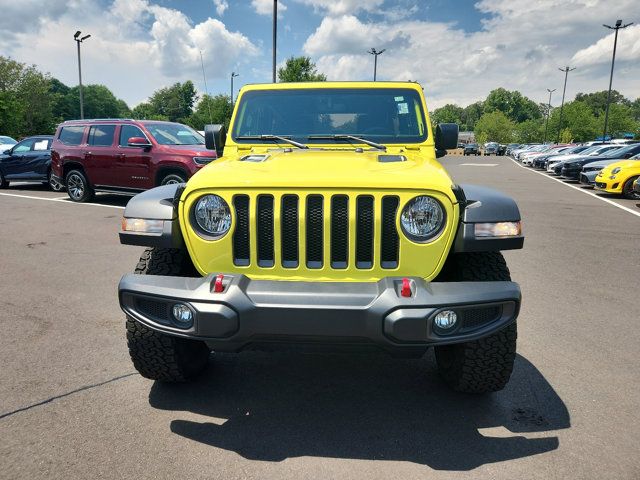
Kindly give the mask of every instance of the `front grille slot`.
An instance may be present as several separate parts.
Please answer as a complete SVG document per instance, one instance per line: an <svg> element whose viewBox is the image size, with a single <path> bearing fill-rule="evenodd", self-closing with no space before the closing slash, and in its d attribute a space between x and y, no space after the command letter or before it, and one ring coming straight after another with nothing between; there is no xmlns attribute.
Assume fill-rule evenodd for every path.
<svg viewBox="0 0 640 480"><path fill-rule="evenodd" d="M236 195L233 201L236 214L236 227L233 236L233 250L234 264L237 266L248 266L250 263L250 246L249 223L249 197L246 195Z"/></svg>
<svg viewBox="0 0 640 480"><path fill-rule="evenodd" d="M385 269L393 269L398 267L399 249L399 239L396 227L396 217L399 201L397 197L391 196L385 196L382 200L381 246L381 267Z"/></svg>
<svg viewBox="0 0 640 480"><path fill-rule="evenodd" d="M331 268L342 269L347 268L348 262L349 237L348 233L349 227L348 197L345 195L336 195L332 197L331 206Z"/></svg>
<svg viewBox="0 0 640 480"><path fill-rule="evenodd" d="M356 268L363 269L370 269L373 265L373 251L374 229L374 201L372 196L360 196L357 198L356 223Z"/></svg>
<svg viewBox="0 0 640 480"><path fill-rule="evenodd" d="M272 196L268 195L259 195L257 202L257 250L258 266L267 268L274 266L274 200Z"/></svg>
<svg viewBox="0 0 640 480"><path fill-rule="evenodd" d="M158 301L145 298L137 298L136 300L137 308L142 314L151 319L163 323L167 323L169 320L169 305L165 302Z"/></svg>
<svg viewBox="0 0 640 480"><path fill-rule="evenodd" d="M298 203L298 197L294 195L284 195L282 199L281 226L282 266L286 268L296 268L299 263L298 256L299 249L298 245L299 241L298 224L299 224Z"/></svg>
<svg viewBox="0 0 640 480"><path fill-rule="evenodd" d="M354 195L340 193L323 195L318 193L300 196L294 193L274 194L266 193L238 194L233 197L232 203L235 214L235 223L232 236L233 264L240 267L253 266L260 268L270 268L324 270L328 269L345 270L397 269L399 265L400 243L396 222L399 205L399 197L395 195L368 194Z"/></svg>
<svg viewBox="0 0 640 480"><path fill-rule="evenodd" d="M323 246L324 242L323 237L323 197L320 195L311 195L307 197L306 214L306 255L307 253L306 264L309 269L318 269L323 267Z"/></svg>

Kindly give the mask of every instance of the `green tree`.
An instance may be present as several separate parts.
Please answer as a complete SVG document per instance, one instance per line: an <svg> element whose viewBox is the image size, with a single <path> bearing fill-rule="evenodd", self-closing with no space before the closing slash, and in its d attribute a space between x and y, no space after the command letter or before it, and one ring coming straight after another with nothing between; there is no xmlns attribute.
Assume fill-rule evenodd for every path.
<svg viewBox="0 0 640 480"><path fill-rule="evenodd" d="M509 91L503 88L499 88L491 91L484 102L484 112L489 112L498 111L503 113L511 120L517 123L527 120L540 118L542 115L538 104L526 97L517 91Z"/></svg>
<svg viewBox="0 0 640 480"><path fill-rule="evenodd" d="M326 81L326 76L321 73L317 73L316 66L309 57L304 56L300 57L295 57L291 56L286 62L285 66L278 69L278 80L281 82L299 82L322 81Z"/></svg>
<svg viewBox="0 0 640 480"><path fill-rule="evenodd" d="M462 117L465 109L454 104L448 104L444 106L434 110L431 114L431 119L434 124L443 123L455 123L462 126Z"/></svg>
<svg viewBox="0 0 640 480"><path fill-rule="evenodd" d="M544 133L544 119L537 119L535 120L527 120L516 125L514 140L520 143L540 143L543 141ZM547 133L547 141L551 141L550 135Z"/></svg>
<svg viewBox="0 0 640 480"><path fill-rule="evenodd" d="M50 91L51 80L49 76L38 71L35 67L17 62L7 57L0 56L0 133L16 137L21 137L34 134L51 133L55 126L55 119L53 115L53 97Z"/></svg>
<svg viewBox="0 0 640 480"><path fill-rule="evenodd" d="M473 131L476 123L484 113L484 103L480 101L472 104L468 106L463 109L463 113L461 117L462 122L461 129L465 131Z"/></svg>
<svg viewBox="0 0 640 480"><path fill-rule="evenodd" d="M610 104L609 111L608 125L607 132L612 138L621 137L626 133L632 133L637 134L640 129L640 123L634 119L632 108L623 104L615 103L617 104ZM600 116L598 120L602 126L601 129L604 130L604 117Z"/></svg>
<svg viewBox="0 0 640 480"><path fill-rule="evenodd" d="M508 143L512 141L516 127L514 123L503 113L499 111L494 111L482 115L476 124L474 130L475 137L479 142L484 143L487 141L492 141L500 143ZM486 139L485 141L480 141L481 138Z"/></svg>
<svg viewBox="0 0 640 480"><path fill-rule="evenodd" d="M154 92L149 99L148 104L151 107L143 107L147 117L162 117L175 122L184 122L191 115L193 107L197 99L197 94L193 83L189 80L183 83L176 83L172 86L159 89Z"/></svg>
<svg viewBox="0 0 640 480"><path fill-rule="evenodd" d="M203 130L205 124L223 124L228 128L233 108L230 97L227 95L220 94L213 97L205 94L198 103L194 112L188 119L186 123L198 130Z"/></svg>
<svg viewBox="0 0 640 480"><path fill-rule="evenodd" d="M585 102L577 101L565 103L563 113L562 130L567 129L571 132L573 140L579 142L592 140L602 134L602 127L599 127L599 122L596 118L591 109ZM560 125L559 119L560 115L560 108L556 108L552 113L549 122L549 131L548 135L549 139L555 141L557 138Z"/></svg>
<svg viewBox="0 0 640 480"><path fill-rule="evenodd" d="M85 118L117 118L130 116L130 110L124 101L116 98L115 96L106 86L97 84L83 85L83 100L84 114ZM67 96L69 100L72 110L72 118L80 118L79 87L76 86L69 89Z"/></svg>
<svg viewBox="0 0 640 480"><path fill-rule="evenodd" d="M640 122L640 98L638 98L633 102L632 102L630 106L634 119L638 122Z"/></svg>
<svg viewBox="0 0 640 480"><path fill-rule="evenodd" d="M137 105L137 106L132 109L131 114L132 118L136 119L145 120L155 120L168 121L169 119L167 116L161 115L157 113L153 106L150 103L144 102Z"/></svg>
<svg viewBox="0 0 640 480"><path fill-rule="evenodd" d="M575 98L575 101L584 102L591 110L595 116L601 116L605 112L608 90L604 90L602 91L587 94L583 93L578 93ZM621 94L616 90L612 90L611 93L610 105L616 104L620 104L629 106L631 102L630 102Z"/></svg>

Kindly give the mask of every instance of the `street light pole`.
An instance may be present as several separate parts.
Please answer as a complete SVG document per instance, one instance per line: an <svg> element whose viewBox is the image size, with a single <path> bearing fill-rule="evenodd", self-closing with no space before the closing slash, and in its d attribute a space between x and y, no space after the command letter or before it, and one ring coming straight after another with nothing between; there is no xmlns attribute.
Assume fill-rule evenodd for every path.
<svg viewBox="0 0 640 480"><path fill-rule="evenodd" d="M74 39L77 44L78 65L79 75L79 86L80 108L80 119L84 119L83 94L82 80L81 69L81 52L80 45L84 40L88 39L91 35L87 35L83 37L79 38L81 34L81 31L77 31L74 35Z"/></svg>
<svg viewBox="0 0 640 480"><path fill-rule="evenodd" d="M568 66L562 68L558 68L565 73L565 77L563 91L562 101L561 105L560 118L558 130L557 135L556 144L558 144L560 140L560 136L562 129L563 111L566 89L567 82L568 72L575 70L575 66L573 69Z"/></svg>
<svg viewBox="0 0 640 480"><path fill-rule="evenodd" d="M607 130L608 126L608 120L610 100L612 86L612 82L614 67L616 53L618 33L619 30L626 28L633 24L633 22L629 23L625 25L622 25L622 20L616 20L615 28L604 24L603 26L607 28L615 31L613 54L611 67L610 78L605 113L605 117L603 137L603 142L606 141Z"/></svg>
<svg viewBox="0 0 640 480"><path fill-rule="evenodd" d="M209 97L205 71L202 53L201 49L200 51L201 63L205 90L205 94ZM209 119L210 123L213 123L212 119L211 106L211 99L207 97L207 103L209 115Z"/></svg>
<svg viewBox="0 0 640 480"><path fill-rule="evenodd" d="M231 90L230 94L231 104L233 108L233 100L234 86L233 88L234 82L234 77L236 77L240 75L232 71L231 76Z"/></svg>
<svg viewBox="0 0 640 480"><path fill-rule="evenodd" d="M277 1L279 0L274 0L273 3L273 41L272 64L272 82L276 84L276 58L277 36Z"/></svg>
<svg viewBox="0 0 640 480"><path fill-rule="evenodd" d="M551 104L551 99L552 93L557 89L550 89L546 88L549 93L548 107L546 119L545 124L545 129L543 141L543 144L545 144L547 135L548 123L550 115L550 111L551 107L550 102Z"/></svg>
<svg viewBox="0 0 640 480"><path fill-rule="evenodd" d="M374 55L374 70L373 81L376 81L377 73L377 57L386 51L386 49L381 49L383 50L378 51L374 48L372 48L367 52L369 53L373 55Z"/></svg>

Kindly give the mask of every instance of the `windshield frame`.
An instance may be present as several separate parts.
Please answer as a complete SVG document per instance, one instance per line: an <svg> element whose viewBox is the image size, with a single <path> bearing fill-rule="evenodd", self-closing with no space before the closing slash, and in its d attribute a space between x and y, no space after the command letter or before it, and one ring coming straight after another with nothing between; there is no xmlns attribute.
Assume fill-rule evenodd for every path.
<svg viewBox="0 0 640 480"><path fill-rule="evenodd" d="M326 95L332 92L339 96L355 92L378 94L386 92L394 96L405 96L408 102L415 103L416 112L414 118L419 128L423 129L423 134L415 136L404 136L371 134L355 132L348 133L328 131L315 131L302 133L282 132L260 132L255 135L277 135L286 137L311 146L339 145L344 147L353 144L362 146L362 142L341 138L333 139L307 138L315 136L349 135L385 145L396 145L419 144L425 143L429 138L430 126L427 120L428 114L425 109L422 94L417 89L410 86L366 87L331 87L291 88L263 89L251 89L242 93L236 106L230 132L230 140L234 143L239 145L273 143L273 140L245 139L240 138L247 136L239 131L247 102L258 95L278 95L295 94L306 95L312 94ZM410 111L415 106L411 104Z"/></svg>

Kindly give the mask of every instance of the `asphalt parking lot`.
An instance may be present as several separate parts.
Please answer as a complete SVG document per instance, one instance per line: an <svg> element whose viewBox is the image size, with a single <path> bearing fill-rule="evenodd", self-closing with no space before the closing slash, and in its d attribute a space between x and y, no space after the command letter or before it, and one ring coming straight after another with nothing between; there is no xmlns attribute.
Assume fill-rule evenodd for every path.
<svg viewBox="0 0 640 480"><path fill-rule="evenodd" d="M161 385L138 376L129 361L124 334L124 318L117 304L116 289L120 276L133 269L142 248L119 245L117 233L126 197L100 196L94 205L71 204L64 196L33 185L17 185L0 192L1 244L0 284L0 478L339 478L343 479L436 478L573 478L639 479L640 343L638 285L640 233L640 202L606 198L610 203L523 168L506 157L444 157L442 161L458 183L477 183L494 187L516 198L523 213L526 249L505 253L514 280L521 284L524 301L519 323L518 357L512 381L504 391L483 398L452 393L439 380L431 354L420 360L398 360L382 355L348 356L249 353L217 356L204 377L191 385Z"/></svg>

